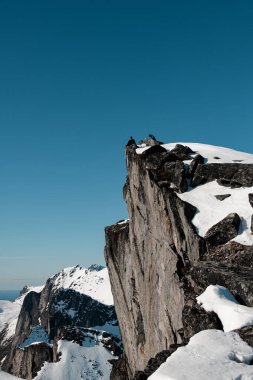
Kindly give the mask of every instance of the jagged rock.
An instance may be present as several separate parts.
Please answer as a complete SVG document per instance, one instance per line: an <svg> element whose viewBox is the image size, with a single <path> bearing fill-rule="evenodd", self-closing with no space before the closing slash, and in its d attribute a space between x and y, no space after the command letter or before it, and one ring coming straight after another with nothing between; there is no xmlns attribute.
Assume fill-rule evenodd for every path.
<svg viewBox="0 0 253 380"><path fill-rule="evenodd" d="M171 153L175 155L181 160L190 160L193 158L189 155L194 153L189 147L181 145L182 144L176 144L175 148L171 150Z"/></svg>
<svg viewBox="0 0 253 380"><path fill-rule="evenodd" d="M249 201L250 204L253 208L253 195L251 192L249 195L248 193Z"/></svg>
<svg viewBox="0 0 253 380"><path fill-rule="evenodd" d="M232 188L239 187L249 187L253 186L253 165L249 164L230 163L226 163L218 164L213 164L198 165L193 177L191 184L193 186L197 186L215 180L217 180L219 184L223 186L227 186Z"/></svg>
<svg viewBox="0 0 253 380"><path fill-rule="evenodd" d="M227 288L228 288L235 297L239 303L243 304L247 306L253 306L253 293L252 272L252 268L241 266L220 262L209 262L203 261L193 266L190 270L190 278L192 282L195 294L199 295L205 290L207 286L212 285L216 285L218 284Z"/></svg>
<svg viewBox="0 0 253 380"><path fill-rule="evenodd" d="M151 146L150 148L144 151L140 157L140 158L144 158L150 155L152 155L158 153L165 153L168 151L165 148L158 144Z"/></svg>
<svg viewBox="0 0 253 380"><path fill-rule="evenodd" d="M92 264L89 268L88 266L88 270L92 271L96 271L97 272L105 268L104 266L96 264Z"/></svg>
<svg viewBox="0 0 253 380"><path fill-rule="evenodd" d="M186 340L185 344L187 343L187 339L192 336L203 330L210 329L222 329L222 325L217 315L213 312L207 312L197 304L196 299L196 294L194 291L192 294L192 299L187 300L185 306L183 310L183 319L182 340L184 341Z"/></svg>
<svg viewBox="0 0 253 380"><path fill-rule="evenodd" d="M106 240L105 255L125 350L122 378L120 373L122 362L115 362L114 367L116 372L112 372L111 380L147 379L147 364L152 363L158 352L167 351L172 344L186 344L190 337L201 330L211 328L222 329L221 322L215 313L208 313L196 303L196 298L211 284L218 284L229 288L239 302L253 307L252 269L253 265L253 247L245 246L230 240L237 235L241 217L234 213L210 229L205 240L199 236L191 221L196 212L196 208L180 199L170 185L181 182L187 175L182 169L183 159L190 158L192 153L179 146L176 150L166 152L155 146L140 155L126 149L127 170L128 174L124 189L124 197L126 201L129 215L129 222L119 225L115 225L105 228ZM253 165L236 163L228 164L204 164L204 158L196 156L190 164L188 175L192 180L193 184L197 185L215 180L228 186L252 186L253 178ZM182 178L175 180L174 175L175 167Z"/></svg>
<svg viewBox="0 0 253 380"><path fill-rule="evenodd" d="M176 162L166 162L163 166L163 173L162 175L163 181L166 181L170 187L181 193L187 191L188 187L188 185L186 177L185 170L183 162L178 161ZM160 171L159 175L161 178L161 173ZM161 182L160 178L159 179Z"/></svg>
<svg viewBox="0 0 253 380"><path fill-rule="evenodd" d="M145 142L143 143L149 146L154 146L161 145L161 142L158 141L151 138L145 138L143 142Z"/></svg>
<svg viewBox="0 0 253 380"><path fill-rule="evenodd" d="M252 347L253 347L253 326L247 326L237 330L233 330L238 333L243 340L249 345ZM253 362L251 363L252 365L253 363Z"/></svg>
<svg viewBox="0 0 253 380"><path fill-rule="evenodd" d="M251 231L253 234L253 214L251 217Z"/></svg>
<svg viewBox="0 0 253 380"><path fill-rule="evenodd" d="M8 355L11 349L12 343L12 339L5 339L6 337L7 331L5 327L0 333L0 340L1 344L0 349L0 364L4 358Z"/></svg>
<svg viewBox="0 0 253 380"><path fill-rule="evenodd" d="M127 150L128 178L124 187L124 195L128 206L129 216L129 222L122 225L116 225L106 228L106 242L105 255L111 281L115 305L118 316L122 316L120 326L126 356L128 360L129 378L133 377L135 372L145 368L149 359L172 344L181 342L181 337L177 332L182 326L181 316L184 305L183 294L178 273L183 273L189 262L194 263L205 250L205 245L203 239L199 237L191 223L191 219L196 211L195 207L182 201L173 190L159 186L155 181L153 170L146 168L147 156L134 154ZM144 288L152 291L148 293L143 292ZM159 146L149 148L147 152L153 148L163 148ZM160 154L164 157L163 149ZM151 329L156 333L150 334ZM168 305L167 299L171 301Z"/></svg>
<svg viewBox="0 0 253 380"><path fill-rule="evenodd" d="M13 375L24 378L28 380L32 380L36 376L38 371L40 370L43 365L45 361L52 362L53 360L53 348L45 343L38 343L40 344L32 345L23 349L16 349L13 357L12 364L10 371Z"/></svg>
<svg viewBox="0 0 253 380"><path fill-rule="evenodd" d="M188 173L189 177L193 177L196 170L199 164L204 164L205 161L204 157L199 154L195 156L191 162L189 168Z"/></svg>
<svg viewBox="0 0 253 380"><path fill-rule="evenodd" d="M225 194L221 195L215 195L215 196L218 200L222 201L227 198L231 196L231 194Z"/></svg>
<svg viewBox="0 0 253 380"><path fill-rule="evenodd" d="M227 243L230 240L237 236L240 224L240 218L238 214L236 213L231 213L226 217L222 220L210 228L207 232L204 238L207 242L209 246L216 246Z"/></svg>
<svg viewBox="0 0 253 380"><path fill-rule="evenodd" d="M112 365L112 369L110 377L111 380L129 380L129 376L128 375L130 371L130 368L129 370L127 359L124 353L116 360L110 360L110 362Z"/></svg>
<svg viewBox="0 0 253 380"><path fill-rule="evenodd" d="M251 268L253 268L253 246L245 246L241 244L234 241L230 241L229 243L215 247L210 247L210 249L202 256L203 260L220 262Z"/></svg>

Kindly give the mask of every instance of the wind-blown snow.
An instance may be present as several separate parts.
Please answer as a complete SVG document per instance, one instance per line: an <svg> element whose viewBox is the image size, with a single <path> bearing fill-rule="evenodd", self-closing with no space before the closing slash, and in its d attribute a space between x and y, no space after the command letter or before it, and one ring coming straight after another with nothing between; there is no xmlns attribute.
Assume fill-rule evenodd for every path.
<svg viewBox="0 0 253 380"><path fill-rule="evenodd" d="M193 157L197 154L199 154L206 158L206 163L236 163L253 164L253 154L242 152L227 148L216 146L205 144L195 143L180 142L176 143L172 143L164 144L161 146L168 150L172 150L177 144L179 144L190 147L195 153L191 156ZM135 149L138 154L142 154L146 150L151 147L148 146L144 147Z"/></svg>
<svg viewBox="0 0 253 380"><path fill-rule="evenodd" d="M40 293L43 288L43 286L38 286L36 287L27 287L27 291L21 296L14 301L1 301L0 299L0 332L4 329L6 328L6 333L5 337L3 341L4 342L11 338L15 333L16 326L19 314L23 303L24 298L28 292L34 291Z"/></svg>
<svg viewBox="0 0 253 380"><path fill-rule="evenodd" d="M115 358L110 352L103 347L99 340L95 341L91 339L88 340L81 346L75 343L64 340L60 340L58 343L58 350L61 354L60 361L56 363L50 363L46 362L35 378L37 380L69 380L73 379L100 380L110 380L111 364L107 361Z"/></svg>
<svg viewBox="0 0 253 380"><path fill-rule="evenodd" d="M207 311L214 311L218 316L222 323L225 332L241 328L245 326L253 325L253 307L249 307L239 304L229 290L222 286L215 285L209 285L206 289L201 295L197 297L197 302Z"/></svg>
<svg viewBox="0 0 253 380"><path fill-rule="evenodd" d="M198 186L195 188L191 188L186 192L181 194L177 194L181 199L197 207L198 211L193 218L192 222L197 229L199 235L204 237L206 233L212 226L220 221L230 213L237 213L242 220L239 233L233 240L244 245L253 245L253 236L251 232L251 224L252 208L249 202L248 194L253 192L253 187L241 188L235 188L233 189L219 185L216 181L212 182ZM215 195L222 195L225 194L231 194L231 196L221 201L216 198Z"/></svg>
<svg viewBox="0 0 253 380"><path fill-rule="evenodd" d="M77 266L73 267L63 269L60 273L54 276L54 283L56 288L72 289L80 293L85 294L102 303L106 305L114 305L113 299L109 277L107 268L98 271L91 270Z"/></svg>
<svg viewBox="0 0 253 380"><path fill-rule="evenodd" d="M166 362L159 367L157 371L152 374L148 379L153 380L202 380L206 379L211 380L229 380L234 379L239 380L253 380L253 365L248 365L253 359L253 348L249 346L240 338L238 334L233 332L225 333L219 330L204 330L192 337L187 346L180 348L168 358Z"/></svg>

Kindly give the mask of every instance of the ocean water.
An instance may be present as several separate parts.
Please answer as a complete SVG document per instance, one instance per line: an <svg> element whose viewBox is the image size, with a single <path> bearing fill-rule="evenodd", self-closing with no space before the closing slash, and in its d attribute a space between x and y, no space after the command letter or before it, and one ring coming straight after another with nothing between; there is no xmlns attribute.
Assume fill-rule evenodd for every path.
<svg viewBox="0 0 253 380"><path fill-rule="evenodd" d="M0 300L7 300L12 301L14 300L19 296L20 290L0 290Z"/></svg>

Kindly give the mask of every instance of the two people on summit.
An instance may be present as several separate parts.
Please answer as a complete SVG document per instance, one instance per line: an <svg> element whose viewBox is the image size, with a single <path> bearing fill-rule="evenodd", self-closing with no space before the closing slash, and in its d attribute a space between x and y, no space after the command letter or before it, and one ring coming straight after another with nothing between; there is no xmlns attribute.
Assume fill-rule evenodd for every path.
<svg viewBox="0 0 253 380"><path fill-rule="evenodd" d="M145 138L143 142L143 140L139 141L139 145L144 144L142 143L147 143L145 144L150 145L151 140L153 140L153 142L157 142L157 141L154 135L150 134L149 133L148 138ZM125 145L128 146L128 147L133 145L137 147L137 145L134 138L131 135L130 138L127 144Z"/></svg>

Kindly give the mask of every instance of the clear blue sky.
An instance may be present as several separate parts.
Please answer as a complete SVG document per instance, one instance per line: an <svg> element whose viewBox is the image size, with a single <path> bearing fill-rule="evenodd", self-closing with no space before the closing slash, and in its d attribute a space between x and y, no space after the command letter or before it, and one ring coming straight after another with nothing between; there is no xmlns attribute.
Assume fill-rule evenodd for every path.
<svg viewBox="0 0 253 380"><path fill-rule="evenodd" d="M131 134L138 140L151 133L163 141L192 141L226 146L252 153L253 91L253 0L198 0L23 0L0 0L0 260L0 289L20 288L24 284L43 283L47 277L64 267L78 264L87 266L94 262L103 263L104 227L127 216L122 195L122 188L125 178L124 145Z"/></svg>

